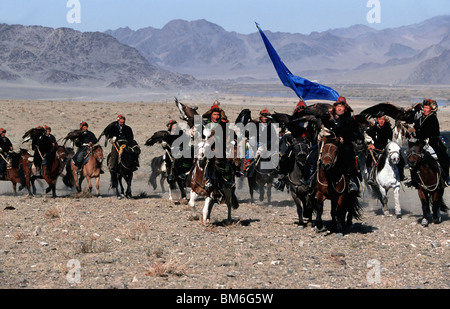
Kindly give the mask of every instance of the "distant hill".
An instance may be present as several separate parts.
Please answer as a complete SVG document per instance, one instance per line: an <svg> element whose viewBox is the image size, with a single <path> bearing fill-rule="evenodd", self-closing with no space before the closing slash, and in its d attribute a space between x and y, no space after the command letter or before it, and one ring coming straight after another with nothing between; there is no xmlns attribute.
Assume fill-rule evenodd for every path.
<svg viewBox="0 0 450 309"><path fill-rule="evenodd" d="M435 70L424 75L418 72L425 70L431 64L437 66L446 59L446 53L450 48L444 39L450 35L450 16L439 16L418 24L383 30L378 30L362 25L356 25L346 28L332 29L322 32L314 32L308 35L292 33L271 32L262 28L289 69L295 74L311 79L342 82L348 81L353 82L401 83L426 84L432 80L439 83L444 82L446 74L444 70ZM246 35L226 31L222 27L204 20L191 21L173 20L160 29L150 27L134 31L126 27L105 32L113 36L123 43L136 48L149 62L166 69L192 75L199 79L254 78L258 79L277 78L260 36L255 27L255 33Z"/></svg>
<svg viewBox="0 0 450 309"><path fill-rule="evenodd" d="M106 34L98 32L89 32L83 33L67 28L60 28L56 29L38 26L27 26L0 24L0 80L7 81L38 82L44 84L59 84L79 86L98 86L120 88L128 87L158 89L162 88L199 87L203 86L201 82L190 76L183 74L175 74L152 65L134 48L121 43L114 38Z"/></svg>

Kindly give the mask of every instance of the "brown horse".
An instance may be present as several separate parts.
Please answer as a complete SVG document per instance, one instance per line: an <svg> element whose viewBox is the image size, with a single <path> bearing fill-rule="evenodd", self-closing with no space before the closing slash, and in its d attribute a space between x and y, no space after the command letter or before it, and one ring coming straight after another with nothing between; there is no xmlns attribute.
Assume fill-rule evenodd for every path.
<svg viewBox="0 0 450 309"><path fill-rule="evenodd" d="M32 155L28 151L24 149L20 149L19 153L14 152L10 156L11 161L9 165L6 170L6 176L4 180L12 182L13 191L15 197L17 194L17 183L19 183L19 190L21 190L21 187L27 187L29 195L32 195L31 191L30 182L30 176L31 172L29 166L29 159Z"/></svg>
<svg viewBox="0 0 450 309"><path fill-rule="evenodd" d="M441 176L442 172L438 163L431 155L430 152L423 150L424 142L419 140L415 143L411 143L408 152L408 163L411 168L416 171L419 180L418 191L418 195L422 205L423 218L422 219L421 224L426 227L429 223L431 219L430 204L432 202L432 218L434 223L437 224L442 221L440 211L446 212L448 209L444 202L443 197L445 185Z"/></svg>
<svg viewBox="0 0 450 309"><path fill-rule="evenodd" d="M338 236L342 236L345 228L351 226L352 222L352 218L360 219L360 207L357 195L353 194L348 191L348 180L346 179L345 170L341 156L341 145L338 139L333 137L322 137L320 148L318 164L317 187L317 194L316 209L317 213L316 226L317 231L325 231L321 217L323 212L323 204L326 199L331 200L331 208L332 224L331 231L336 231Z"/></svg>
<svg viewBox="0 0 450 309"><path fill-rule="evenodd" d="M67 172L63 179L64 184L70 187L72 187L74 183L78 193L81 192L81 187L82 181L86 178L88 185L89 191L91 194L93 186L91 182L91 178L95 178L96 190L97 196L100 196L99 185L102 163L104 159L103 150L100 145L94 145L90 146L89 150L86 156L88 159L86 163L82 166L82 172L78 178L78 168L72 159L67 164L66 168Z"/></svg>
<svg viewBox="0 0 450 309"><path fill-rule="evenodd" d="M67 154L66 150L64 146L56 146L51 152L47 154L46 159L47 163L42 170L42 176L32 175L30 179L33 190L33 194L36 194L36 189L34 183L35 179L44 179L47 183L49 187L46 189L46 193L52 192L52 197L57 197L56 192L56 183L57 179L62 172L64 168L65 164L67 160Z"/></svg>

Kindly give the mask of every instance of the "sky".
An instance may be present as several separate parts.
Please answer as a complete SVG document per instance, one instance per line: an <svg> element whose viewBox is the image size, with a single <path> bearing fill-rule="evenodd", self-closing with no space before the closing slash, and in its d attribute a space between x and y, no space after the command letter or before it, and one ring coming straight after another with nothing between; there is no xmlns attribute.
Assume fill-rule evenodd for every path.
<svg viewBox="0 0 450 309"><path fill-rule="evenodd" d="M160 29L171 20L180 19L191 21L203 19L218 25L229 31L245 34L257 32L255 22L259 23L262 29L274 32L284 32L308 34L314 31L320 32L336 28L348 27L355 24L362 24L377 29L391 28L418 23L435 16L450 15L450 0L444 0L280 0L138 0L0 0L0 23L45 26L54 28L67 27L82 31L100 31L113 30L123 27L128 27L134 30L147 27Z"/></svg>

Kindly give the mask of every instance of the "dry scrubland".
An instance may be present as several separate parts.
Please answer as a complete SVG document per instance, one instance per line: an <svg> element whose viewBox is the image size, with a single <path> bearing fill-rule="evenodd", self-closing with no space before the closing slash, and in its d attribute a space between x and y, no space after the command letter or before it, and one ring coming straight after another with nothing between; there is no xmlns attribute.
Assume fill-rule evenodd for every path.
<svg viewBox="0 0 450 309"><path fill-rule="evenodd" d="M167 193L152 190L147 182L152 158L163 153L160 146L146 147L143 143L157 130L164 129L168 119L178 119L179 113L170 96L165 102L0 101L2 124L16 149L31 146L21 143L21 137L27 129L44 124L51 126L57 139L64 136L82 121L87 121L90 129L97 135L119 114L127 115L127 122L134 130L137 142L142 146L141 167L135 174L133 185L134 200L117 200L109 187L108 174L103 175L101 182L101 198L95 198L86 193L78 195L72 190L66 189L60 180L57 186L58 198L54 199L44 193L45 186L37 184L38 194L32 199L21 192L14 198L10 182L0 182L0 288L60 288L64 289L117 288L201 289L246 288L450 288L450 221L446 213L442 223L424 228L418 224L421 211L416 191L406 188L401 191L401 199L404 215L402 219L381 216L380 204L366 195L360 200L364 207L363 220L355 222L352 232L341 238L326 233L317 234L310 228L298 229L296 210L291 197L286 193L275 192L273 203L250 204L246 181L239 190L240 207L233 212L234 224L225 227L222 223L226 216L226 206L220 206L213 209L211 226L205 227L199 222L200 200L195 211L180 203L169 201ZM190 105L198 105L200 113L206 111L215 99L219 99L229 118L234 119L243 107L250 108L256 117L261 108L282 112L291 112L296 103L296 99L279 97L262 98L231 95L202 99L179 96L180 101ZM442 130L450 130L450 107L441 107L439 114ZM383 100L348 100L357 113L369 105ZM79 283L69 282L68 278L74 271L71 260L80 262ZM379 277L372 276L376 270L372 265L379 265ZM405 107L415 102L398 100ZM327 203L324 220L330 219ZM111 149L109 144L104 150L107 155ZM392 192L390 207L393 213ZM444 197L449 201L448 190ZM427 93L421 97L433 97Z"/></svg>

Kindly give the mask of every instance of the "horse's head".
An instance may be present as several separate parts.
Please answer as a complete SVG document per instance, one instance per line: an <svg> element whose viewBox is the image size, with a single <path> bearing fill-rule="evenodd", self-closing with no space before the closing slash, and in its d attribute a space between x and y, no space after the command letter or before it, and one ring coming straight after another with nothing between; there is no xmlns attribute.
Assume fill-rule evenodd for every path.
<svg viewBox="0 0 450 309"><path fill-rule="evenodd" d="M327 171L333 168L337 162L340 148L339 140L338 142L337 138L331 137L323 137L322 140L322 147L320 157L320 165L325 169L323 170Z"/></svg>
<svg viewBox="0 0 450 309"><path fill-rule="evenodd" d="M56 148L55 155L55 162L56 160L59 164L59 173L62 173L63 170L68 157L67 154L66 150L64 146L59 146Z"/></svg>
<svg viewBox="0 0 450 309"><path fill-rule="evenodd" d="M392 141L387 144L386 149L387 155L389 160L392 164L396 165L399 163L400 159L400 146L395 142Z"/></svg>
<svg viewBox="0 0 450 309"><path fill-rule="evenodd" d="M138 169L139 163L139 158L141 151L141 150L138 144L134 141L131 143L126 145L123 149L120 162L126 169L134 171Z"/></svg>
<svg viewBox="0 0 450 309"><path fill-rule="evenodd" d="M309 155L310 149L309 145L301 141L294 140L294 145L293 149L296 163L302 167L305 166L308 155Z"/></svg>
<svg viewBox="0 0 450 309"><path fill-rule="evenodd" d="M98 163L102 163L104 159L104 156L102 147L99 145L95 145L92 150L93 155L95 159L96 159Z"/></svg>
<svg viewBox="0 0 450 309"><path fill-rule="evenodd" d="M411 168L416 168L424 158L425 154L423 150L423 144L421 141L413 142L410 141L410 143L407 155L408 159L408 163Z"/></svg>

